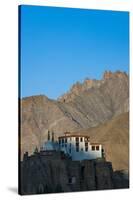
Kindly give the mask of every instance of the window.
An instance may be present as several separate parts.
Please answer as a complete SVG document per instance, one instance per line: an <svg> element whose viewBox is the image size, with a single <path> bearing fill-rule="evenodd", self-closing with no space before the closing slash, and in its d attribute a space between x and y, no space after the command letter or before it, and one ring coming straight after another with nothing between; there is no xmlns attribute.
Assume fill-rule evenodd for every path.
<svg viewBox="0 0 133 200"><path fill-rule="evenodd" d="M82 136L80 139L80 142L84 141L83 140Z"/></svg>
<svg viewBox="0 0 133 200"><path fill-rule="evenodd" d="M83 139L87 142L90 140L88 139L90 138L86 137Z"/></svg>
<svg viewBox="0 0 133 200"><path fill-rule="evenodd" d="M95 151L95 146L92 146L92 151Z"/></svg>
<svg viewBox="0 0 133 200"><path fill-rule="evenodd" d="M64 147L64 144L62 144L62 147Z"/></svg>
<svg viewBox="0 0 133 200"><path fill-rule="evenodd" d="M71 155L71 148L69 148L69 152Z"/></svg>
<svg viewBox="0 0 133 200"><path fill-rule="evenodd" d="M96 150L99 151L99 146L96 146Z"/></svg>
<svg viewBox="0 0 133 200"><path fill-rule="evenodd" d="M59 144L61 144L61 140L59 138Z"/></svg>
<svg viewBox="0 0 133 200"><path fill-rule="evenodd" d="M64 139L62 139L62 143L64 143Z"/></svg>
<svg viewBox="0 0 133 200"><path fill-rule="evenodd" d="M88 143L86 141L85 143L85 147L88 147Z"/></svg>
<svg viewBox="0 0 133 200"><path fill-rule="evenodd" d="M77 136L76 138L76 142L79 142L79 138Z"/></svg>
<svg viewBox="0 0 133 200"><path fill-rule="evenodd" d="M65 138L65 143L67 143L67 138Z"/></svg>
<svg viewBox="0 0 133 200"><path fill-rule="evenodd" d="M81 169L81 178L83 181L84 177L85 173L84 172L85 170L85 166L82 166Z"/></svg>
<svg viewBox="0 0 133 200"><path fill-rule="evenodd" d="M69 184L74 184L76 181L76 177L70 177L68 181Z"/></svg>
<svg viewBox="0 0 133 200"><path fill-rule="evenodd" d="M67 144L65 144L65 147L67 147Z"/></svg>
<svg viewBox="0 0 133 200"><path fill-rule="evenodd" d="M105 158L105 153L103 147L102 150L102 157Z"/></svg>
<svg viewBox="0 0 133 200"><path fill-rule="evenodd" d="M79 147L76 147L76 152L79 152Z"/></svg>
<svg viewBox="0 0 133 200"><path fill-rule="evenodd" d="M85 151L88 151L88 147L85 147Z"/></svg>
<svg viewBox="0 0 133 200"><path fill-rule="evenodd" d="M42 194L44 193L44 188L43 184L39 184L37 193Z"/></svg>
<svg viewBox="0 0 133 200"><path fill-rule="evenodd" d="M72 178L69 178L68 183L71 184L72 184Z"/></svg>
<svg viewBox="0 0 133 200"><path fill-rule="evenodd" d="M76 143L76 147L79 147L79 143Z"/></svg>

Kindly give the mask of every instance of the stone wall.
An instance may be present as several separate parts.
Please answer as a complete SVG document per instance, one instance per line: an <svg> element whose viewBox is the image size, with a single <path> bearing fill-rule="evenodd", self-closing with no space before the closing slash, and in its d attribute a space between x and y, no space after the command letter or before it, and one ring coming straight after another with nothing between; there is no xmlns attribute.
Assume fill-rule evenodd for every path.
<svg viewBox="0 0 133 200"><path fill-rule="evenodd" d="M50 193L79 191L100 190L107 189L124 188L128 188L128 176L121 172L113 172L112 165L110 162L106 162L104 159L90 160L83 160L82 162L78 161L73 161L69 158L63 157L61 153L59 157L59 152L54 152L49 156L45 156L40 153L36 153L31 156L25 155L23 160L20 164L20 174L19 189L19 193L23 195L31 194Z"/></svg>

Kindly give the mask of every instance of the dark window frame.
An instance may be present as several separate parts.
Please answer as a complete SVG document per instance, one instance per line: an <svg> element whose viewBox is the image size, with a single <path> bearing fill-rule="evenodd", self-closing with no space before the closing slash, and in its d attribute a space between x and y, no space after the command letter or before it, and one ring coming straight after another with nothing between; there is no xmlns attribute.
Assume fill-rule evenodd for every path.
<svg viewBox="0 0 133 200"><path fill-rule="evenodd" d="M68 182L68 184L75 184L76 182L76 177L74 175L73 177L69 177Z"/></svg>
<svg viewBox="0 0 133 200"><path fill-rule="evenodd" d="M85 147L85 151L87 152L88 151L88 147Z"/></svg>
<svg viewBox="0 0 133 200"><path fill-rule="evenodd" d="M89 138L87 137L85 137L84 140L85 142L89 142Z"/></svg>
<svg viewBox="0 0 133 200"><path fill-rule="evenodd" d="M76 152L79 152L79 147L76 147Z"/></svg>
<svg viewBox="0 0 133 200"><path fill-rule="evenodd" d="M93 151L95 151L95 146L93 144L91 147L92 152Z"/></svg>
<svg viewBox="0 0 133 200"><path fill-rule="evenodd" d="M76 147L79 147L79 143L76 143Z"/></svg>
<svg viewBox="0 0 133 200"><path fill-rule="evenodd" d="M97 144L96 149L98 152L100 149L100 148Z"/></svg>
<svg viewBox="0 0 133 200"><path fill-rule="evenodd" d="M85 148L87 146L88 148L88 143L86 141L85 143Z"/></svg>

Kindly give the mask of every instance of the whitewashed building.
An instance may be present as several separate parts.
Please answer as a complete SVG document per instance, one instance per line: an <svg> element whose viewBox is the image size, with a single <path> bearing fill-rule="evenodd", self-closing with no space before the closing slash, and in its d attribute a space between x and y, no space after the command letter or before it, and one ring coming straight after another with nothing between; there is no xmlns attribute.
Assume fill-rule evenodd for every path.
<svg viewBox="0 0 133 200"><path fill-rule="evenodd" d="M90 143L90 137L86 134L74 133L70 133L68 132L58 138L59 143L59 147L60 151L62 151L70 156L71 156L72 160L82 160L86 159L89 160L99 158L103 157L102 156L102 145L98 143Z"/></svg>
<svg viewBox="0 0 133 200"><path fill-rule="evenodd" d="M100 158L103 156L103 152L102 145L98 143L92 143L90 142L90 138L87 134L73 133L66 132L63 136L58 137L58 142L56 141L54 141L54 133L50 133L48 130L48 141L43 144L42 149L44 151L61 151L63 152L74 160L85 160L85 159L89 160L93 159ZM52 137L49 136L52 134Z"/></svg>

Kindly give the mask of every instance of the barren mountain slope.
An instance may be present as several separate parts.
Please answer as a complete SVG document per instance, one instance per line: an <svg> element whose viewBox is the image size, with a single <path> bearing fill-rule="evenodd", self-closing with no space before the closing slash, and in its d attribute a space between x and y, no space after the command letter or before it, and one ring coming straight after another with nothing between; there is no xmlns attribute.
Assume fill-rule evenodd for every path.
<svg viewBox="0 0 133 200"><path fill-rule="evenodd" d="M91 142L98 142L103 144L106 154L105 153L107 161L111 161L113 165L114 170L117 170L128 169L129 165L129 113L124 113L96 127L90 128L86 130L81 130L81 133L87 133L90 137Z"/></svg>
<svg viewBox="0 0 133 200"><path fill-rule="evenodd" d="M45 96L34 96L21 99L21 152L22 156L24 152L27 151L30 153L32 153L37 145L38 148L47 137L47 131L48 129L55 132L56 137L62 134L66 131L72 131L96 126L107 121L120 114L128 111L128 77L125 73L119 72L114 73L106 72L102 80L87 80L82 84L74 85L69 93L64 96L60 97L57 101L49 99Z"/></svg>
<svg viewBox="0 0 133 200"><path fill-rule="evenodd" d="M62 134L63 132L68 130L68 129L72 131L73 130L78 129L82 127L88 127L88 123L87 121L81 113L77 111L72 108L70 113L69 115L62 111L56 102L57 101L49 100L47 97L43 96L35 96L31 97L25 98L21 101L22 112L21 113L21 139L20 137L21 143L21 148L22 156L25 151L27 151L30 153L32 153L37 145L38 148L47 138L47 129L52 130L58 135ZM76 117L80 120L80 124L76 121ZM73 119L72 115L76 115L75 119Z"/></svg>

